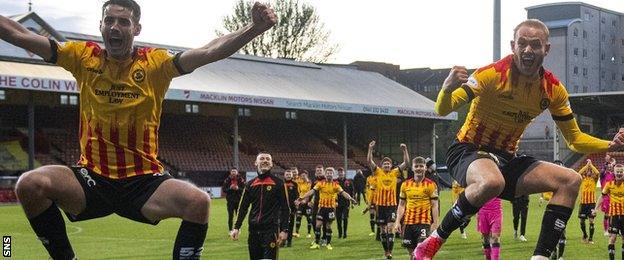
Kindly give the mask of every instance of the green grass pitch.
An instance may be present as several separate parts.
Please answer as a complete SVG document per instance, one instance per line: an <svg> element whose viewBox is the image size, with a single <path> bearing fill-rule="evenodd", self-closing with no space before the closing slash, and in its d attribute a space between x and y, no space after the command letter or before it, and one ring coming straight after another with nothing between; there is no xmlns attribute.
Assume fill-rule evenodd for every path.
<svg viewBox="0 0 624 260"><path fill-rule="evenodd" d="M171 259L171 252L180 220L174 219L165 220L156 226L141 224L114 215L99 219L75 223L67 222L67 230L74 249L79 259ZM351 212L347 239L338 239L335 224L331 251L324 248L317 250L308 249L311 240L306 238L294 238L293 247L280 249L279 253L280 259L384 259L382 245L367 234L370 232L368 215L360 215L362 207L357 207ZM246 219L240 241L233 241L228 238L225 199L215 199L212 204L208 234L204 247L203 259L248 259ZM31 229L19 205L0 206L0 235L12 237L12 259L47 259L47 253ZM538 195L532 195L530 204L527 231L528 242L521 242L513 239L511 204L504 200L504 212L501 259L529 259L532 254L538 235L544 207L538 206ZM596 225L595 244L581 244L581 233L577 216L578 205L568 225L567 232L568 239L564 259L607 259L607 239L603 236L602 213L597 217ZM463 240L456 231L437 255L437 259L484 259L481 249L480 237L475 228L476 219L474 218L468 228L468 240ZM440 196L443 215L451 206L450 191L443 191ZM400 245L400 240L396 239L393 259L408 259L406 251ZM617 250L620 246L620 240L616 245Z"/></svg>

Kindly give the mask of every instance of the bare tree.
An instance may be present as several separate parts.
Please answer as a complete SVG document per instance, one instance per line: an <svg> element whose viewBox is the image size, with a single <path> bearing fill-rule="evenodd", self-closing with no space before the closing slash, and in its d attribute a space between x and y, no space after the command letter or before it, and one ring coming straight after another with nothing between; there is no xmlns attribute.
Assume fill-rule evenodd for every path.
<svg viewBox="0 0 624 260"><path fill-rule="evenodd" d="M338 45L329 43L330 32L324 28L324 24L320 20L314 7L308 4L301 3L297 0L271 0L271 5L274 9L278 17L278 22L274 27L249 43L241 49L241 53L267 57L292 59L300 61L315 62L326 62L338 49ZM249 0L239 0L234 7L234 14L223 18L223 27L228 32L216 31L219 36L235 31L252 22L250 12L254 2Z"/></svg>

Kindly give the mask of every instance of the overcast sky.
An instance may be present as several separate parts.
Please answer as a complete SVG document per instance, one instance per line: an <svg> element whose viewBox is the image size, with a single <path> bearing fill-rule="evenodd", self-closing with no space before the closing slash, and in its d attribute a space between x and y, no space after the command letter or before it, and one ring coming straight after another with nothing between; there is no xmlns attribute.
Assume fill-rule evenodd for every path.
<svg viewBox="0 0 624 260"><path fill-rule="evenodd" d="M383 1L361 0L300 0L316 7L322 21L331 32L330 41L339 45L341 50L328 62L337 63L350 63L357 60L386 62L401 65L402 69L422 67L438 68L459 65L474 67L485 65L492 60L492 24L493 0L389 0ZM232 12L234 0L195 1L189 0L162 1L137 0L142 8L142 34L135 40L187 47L200 47L215 37L214 30L222 28L222 18ZM98 28L103 0L33 0L33 9L55 29L96 35L100 34ZM513 27L527 17L525 7L563 1L525 0L502 0L502 55L509 53ZM0 14L9 15L25 13L28 7L28 0L0 0ZM585 3L624 13L624 0L586 0Z"/></svg>

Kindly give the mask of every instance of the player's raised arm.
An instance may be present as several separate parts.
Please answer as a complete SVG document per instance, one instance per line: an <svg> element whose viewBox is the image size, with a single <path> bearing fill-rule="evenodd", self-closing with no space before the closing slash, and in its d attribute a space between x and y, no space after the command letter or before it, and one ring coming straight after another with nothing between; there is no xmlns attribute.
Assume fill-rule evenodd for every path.
<svg viewBox="0 0 624 260"><path fill-rule="evenodd" d="M277 21L277 17L273 9L266 5L256 2L251 10L253 23L246 26L234 32L215 39L203 47L187 51L180 56L179 63L183 72L190 72L201 66L226 58L233 54L257 36L274 26Z"/></svg>
<svg viewBox="0 0 624 260"><path fill-rule="evenodd" d="M435 107L435 112L444 117L456 109L467 103L471 100L470 94L466 91L459 88L464 86L464 84L468 82L468 72L466 68L462 66L454 66L445 80L436 100Z"/></svg>
<svg viewBox="0 0 624 260"><path fill-rule="evenodd" d="M402 171L408 166L409 158L409 154L407 148L408 147L404 144L402 142L400 145L400 149L402 150L403 156L403 162L398 166L401 171Z"/></svg>
<svg viewBox="0 0 624 260"><path fill-rule="evenodd" d="M371 171L374 171L377 167L377 166L373 159L373 154L372 156L374 145L375 147L376 142L374 140L369 143L367 155L367 160L369 164Z"/></svg>
<svg viewBox="0 0 624 260"><path fill-rule="evenodd" d="M10 19L0 15L0 39L19 47L27 50L47 60L51 59L52 53L50 40L27 29L20 24Z"/></svg>

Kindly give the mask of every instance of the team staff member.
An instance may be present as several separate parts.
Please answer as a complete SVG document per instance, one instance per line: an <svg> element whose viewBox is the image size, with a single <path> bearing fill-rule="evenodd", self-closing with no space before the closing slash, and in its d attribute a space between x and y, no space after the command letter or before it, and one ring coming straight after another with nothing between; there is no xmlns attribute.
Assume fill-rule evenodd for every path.
<svg viewBox="0 0 624 260"><path fill-rule="evenodd" d="M326 248L330 250L334 249L331 245L332 232L331 225L335 217L335 213L337 205L337 201L338 194L353 203L356 201L347 193L343 190L337 182L333 181L334 167L327 167L324 172L325 178L315 184L314 188L302 196L297 200L296 204L306 203L308 198L315 194L318 194L319 202L319 209L316 216L316 220L315 241L310 248L312 249L316 249L320 248L320 242L321 234L320 229L324 226L324 238L326 242Z"/></svg>
<svg viewBox="0 0 624 260"><path fill-rule="evenodd" d="M289 221L288 236L286 244L286 247L291 247L292 243L293 231L295 220L295 215L297 208L295 204L295 200L299 197L299 193L298 184L293 181L293 174L297 170L292 168L284 173L285 183L288 195L289 206L290 210L290 216Z"/></svg>
<svg viewBox="0 0 624 260"><path fill-rule="evenodd" d="M394 226L397 231L402 233L403 246L408 250L411 259L413 259L412 255L416 246L426 238L431 230L434 229L438 222L438 212L437 208L439 207L437 185L431 180L424 177L426 169L425 159L422 157L415 157L412 161L413 178L407 180L400 186L400 200L397 211L397 218ZM404 227L400 224L402 220Z"/></svg>
<svg viewBox="0 0 624 260"><path fill-rule="evenodd" d="M615 176L615 180L609 181L603 189L600 201L601 203L604 196L609 195L610 197L610 210L609 215L611 215L609 232L610 232L608 247L608 252L610 260L615 260L615 242L618 235L620 235L624 239L624 165L620 164L614 165ZM624 240L622 244L622 256L624 260ZM593 211L596 212L600 204L599 202Z"/></svg>
<svg viewBox="0 0 624 260"><path fill-rule="evenodd" d="M336 212L336 216L338 232L338 238L347 238L347 232L349 213L351 205L351 202L345 198L339 195L338 202ZM337 180L342 189L352 197L354 197L354 186L352 181L346 178L346 174L343 168L339 166L338 171L338 178Z"/></svg>
<svg viewBox="0 0 624 260"><path fill-rule="evenodd" d="M366 179L363 174L362 170L357 170L355 175L353 179L354 186L355 198L358 202L357 201L357 205L360 205L361 199L364 199L365 204L367 203L366 200L367 199L364 194L365 194L366 186Z"/></svg>
<svg viewBox="0 0 624 260"><path fill-rule="evenodd" d="M225 195L226 199L227 208L228 214L228 230L231 231L233 224L233 220L237 212L239 202L245 185L245 181L243 177L239 175L237 168L232 168L228 177L224 181L222 186L222 190Z"/></svg>
<svg viewBox="0 0 624 260"><path fill-rule="evenodd" d="M216 38L202 47L172 55L166 50L134 46L134 37L140 34L142 27L140 23L141 8L134 0L108 0L102 4L100 27L103 49L98 43L73 41L61 43L37 34L11 19L0 15L0 39L39 56L48 62L62 67L75 77L80 92L79 127L80 158L75 167L47 165L22 174L16 185L16 194L33 230L53 259L72 259L76 257L68 238L60 207L71 222L98 218L114 213L134 221L155 225L162 219L173 217L183 219L173 246L172 258L198 259L202 253L208 226L210 196L192 184L171 178L158 159L158 134L163 100L173 78L189 73L202 66L225 58L236 52L247 43L273 26L278 20L271 8L256 2L250 13L252 23L232 33Z"/></svg>
<svg viewBox="0 0 624 260"><path fill-rule="evenodd" d="M289 217L290 211L287 190L283 181L271 173L273 165L272 156L268 153L262 152L258 154L255 163L257 170L258 176L246 183L240 203L237 219L231 234L232 240L238 240L240 227L248 212L251 204L248 226L249 230L248 243L249 255L251 260L268 259L277 259L277 254L279 246L288 236Z"/></svg>
<svg viewBox="0 0 624 260"><path fill-rule="evenodd" d="M407 166L409 159L406 144L399 144L403 154L403 161L398 167L392 168L392 161L389 157L382 158L382 166L380 169L373 160L373 149L375 145L374 140L369 143L367 157L369 165L377 179L376 193L376 199L375 204L377 207L377 223L380 227L381 244L385 252L385 257L389 259L392 258L392 253L395 235L393 226L396 219L397 195L397 183L398 179Z"/></svg>

